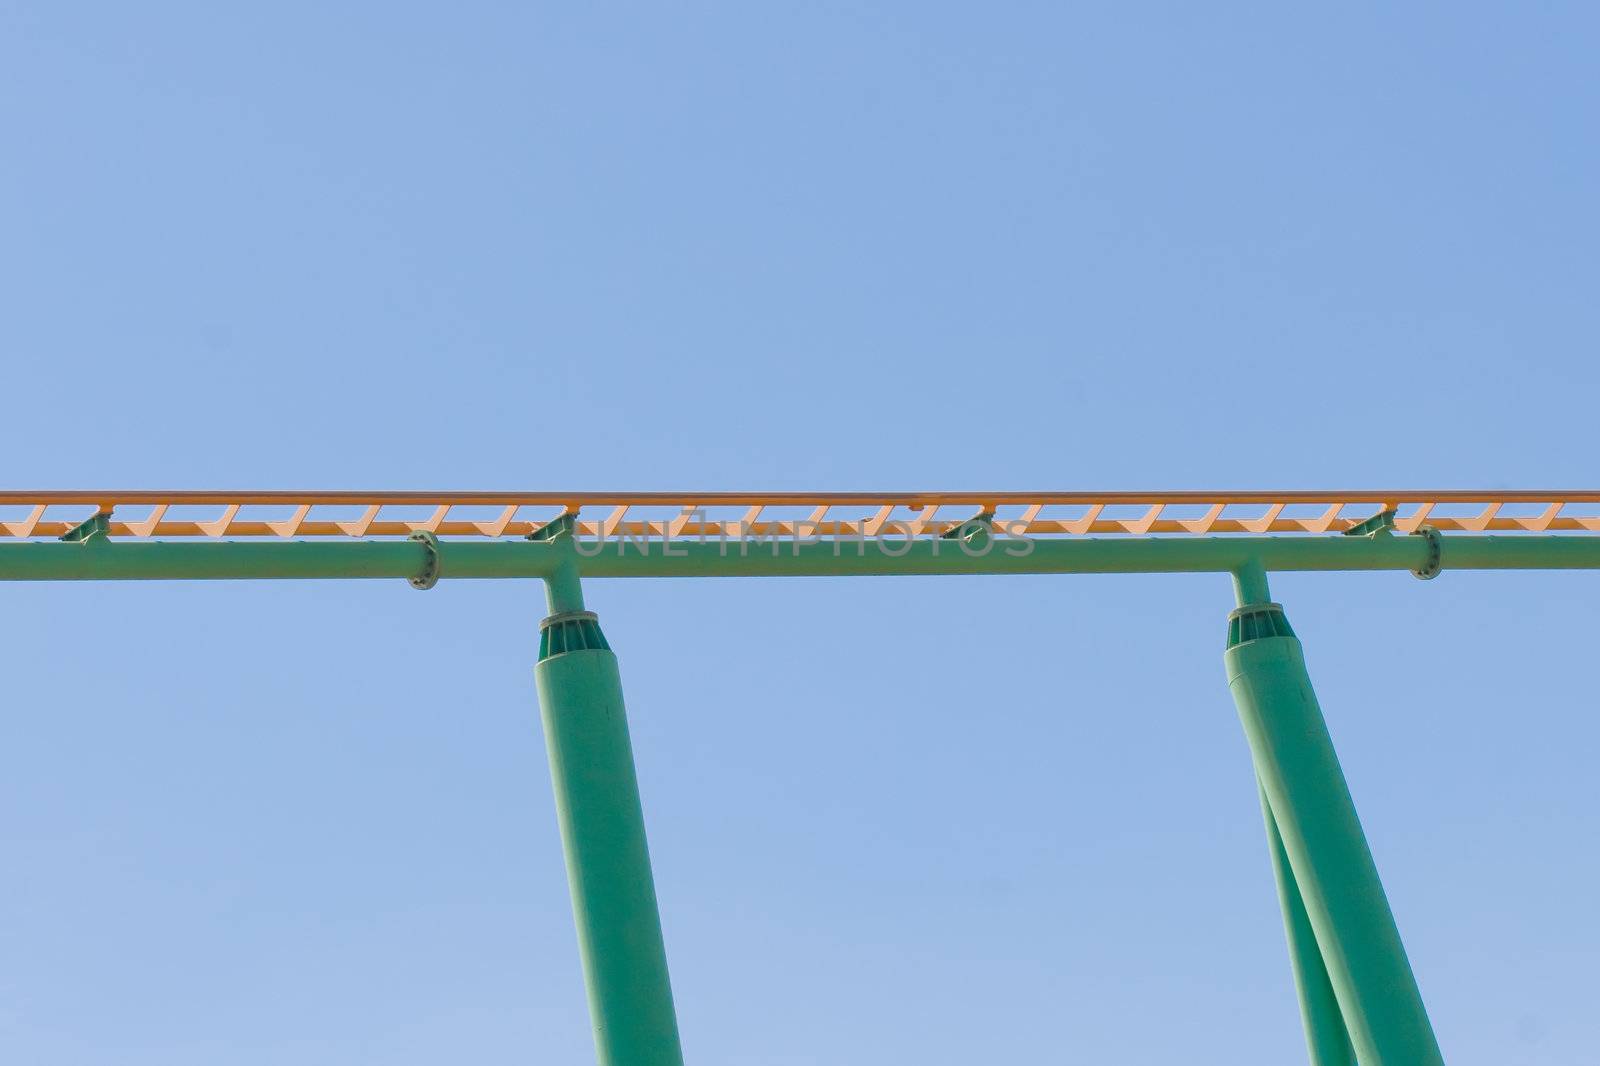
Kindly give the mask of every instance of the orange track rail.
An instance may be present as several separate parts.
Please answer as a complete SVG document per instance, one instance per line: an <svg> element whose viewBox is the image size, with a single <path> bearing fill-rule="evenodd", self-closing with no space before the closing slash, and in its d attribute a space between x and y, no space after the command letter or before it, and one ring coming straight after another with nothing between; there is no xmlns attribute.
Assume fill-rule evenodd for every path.
<svg viewBox="0 0 1600 1066"><path fill-rule="evenodd" d="M58 538L93 513L109 514L111 537L188 538L398 537L425 530L442 536L489 538L526 536L564 514L574 514L579 536L684 539L929 536L947 531L981 512L992 512L1009 534L1026 536L1280 534L1323 534L1343 531L1384 509L1397 510L1396 530L1407 533L1425 524L1442 531L1528 533L1600 533L1600 491L1384 490L1269 492L868 492L814 493L556 492L97 491L0 491L0 539Z"/></svg>

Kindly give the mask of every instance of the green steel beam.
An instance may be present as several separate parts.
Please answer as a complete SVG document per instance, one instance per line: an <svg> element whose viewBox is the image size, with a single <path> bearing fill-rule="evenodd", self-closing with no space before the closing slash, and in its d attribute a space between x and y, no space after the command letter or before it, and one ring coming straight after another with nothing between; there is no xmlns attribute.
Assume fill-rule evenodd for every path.
<svg viewBox="0 0 1600 1066"><path fill-rule="evenodd" d="M1256 565L1267 571L1418 570L1428 565L1430 546L1425 537L1381 535L1370 537L1085 538L1072 540L994 541L985 553L971 555L956 541L777 543L575 543L575 558L560 543L440 541L437 548L440 575L445 579L548 578L569 558L582 578L645 577L1234 572ZM431 547L418 541L134 542L97 539L78 543L32 542L0 545L0 580L142 580L410 578L428 571ZM1526 535L1496 536L1453 535L1442 538L1442 569L1600 569L1600 536Z"/></svg>

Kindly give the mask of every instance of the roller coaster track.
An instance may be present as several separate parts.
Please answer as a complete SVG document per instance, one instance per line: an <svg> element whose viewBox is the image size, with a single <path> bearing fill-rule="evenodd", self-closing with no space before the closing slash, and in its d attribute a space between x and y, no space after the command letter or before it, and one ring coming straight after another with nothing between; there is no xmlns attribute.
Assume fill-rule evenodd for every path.
<svg viewBox="0 0 1600 1066"><path fill-rule="evenodd" d="M568 515L579 538L806 539L825 537L876 539L939 536L981 515L1014 536L1034 537L1319 534L1346 532L1381 514L1391 513L1393 529L1405 534L1423 527L1459 533L1600 534L1600 491L1565 490L1044 492L619 492L91 491L0 491L0 539L46 539L64 536L94 515L105 515L105 534L115 538L387 538L424 532L447 537L496 538L529 536Z"/></svg>

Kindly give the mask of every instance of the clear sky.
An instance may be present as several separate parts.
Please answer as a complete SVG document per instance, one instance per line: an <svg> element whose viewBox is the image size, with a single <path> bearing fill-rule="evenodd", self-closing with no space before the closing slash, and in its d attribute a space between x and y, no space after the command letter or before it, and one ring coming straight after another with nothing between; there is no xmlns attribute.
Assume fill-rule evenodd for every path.
<svg viewBox="0 0 1600 1066"><path fill-rule="evenodd" d="M0 4L0 355L5 373L0 482L9 487L802 488L1596 487L1597 29L1590 5L1351 5L1314 13L1264 5L670 4ZM685 1047L696 1066L921 1063L1287 1064L1304 1056L1250 764L1221 669L1228 581L1199 577L597 582L589 590L623 667ZM583 1063L592 1053L532 680L541 592L533 583L443 584L425 595L395 583L5 586L0 614L0 1061L29 1066L286 1066ZM1447 1058L1459 1066L1593 1063L1600 857L1594 662L1600 576L1446 574L1427 584L1403 575L1279 576Z"/></svg>

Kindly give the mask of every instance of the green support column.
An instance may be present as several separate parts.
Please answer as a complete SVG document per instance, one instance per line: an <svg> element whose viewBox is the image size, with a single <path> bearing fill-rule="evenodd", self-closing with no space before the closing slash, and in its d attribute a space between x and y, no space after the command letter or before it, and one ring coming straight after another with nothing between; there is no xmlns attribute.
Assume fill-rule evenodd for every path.
<svg viewBox="0 0 1600 1066"><path fill-rule="evenodd" d="M1443 1060L1307 672L1301 647L1279 605L1265 601L1266 579L1245 573L1239 579L1242 606L1230 615L1226 664L1230 685L1250 747L1271 827L1277 829L1285 865L1279 876L1292 880L1356 1058L1362 1066L1442 1066ZM1309 995L1307 1026L1313 1049L1338 1046L1326 1033L1328 1011L1316 992L1315 969L1302 988L1303 1003ZM1296 932L1294 896L1287 893L1286 914L1293 953L1311 949Z"/></svg>
<svg viewBox="0 0 1600 1066"><path fill-rule="evenodd" d="M1260 798L1289 949L1296 990L1301 1009L1311 1066L1356 1066L1350 1040L1319 948L1264 789L1260 789Z"/></svg>
<svg viewBox="0 0 1600 1066"><path fill-rule="evenodd" d="M549 581L551 616L541 622L540 654L536 678L598 1059L601 1066L682 1066L682 1057L617 661L591 612L584 611L575 571L568 564Z"/></svg>

